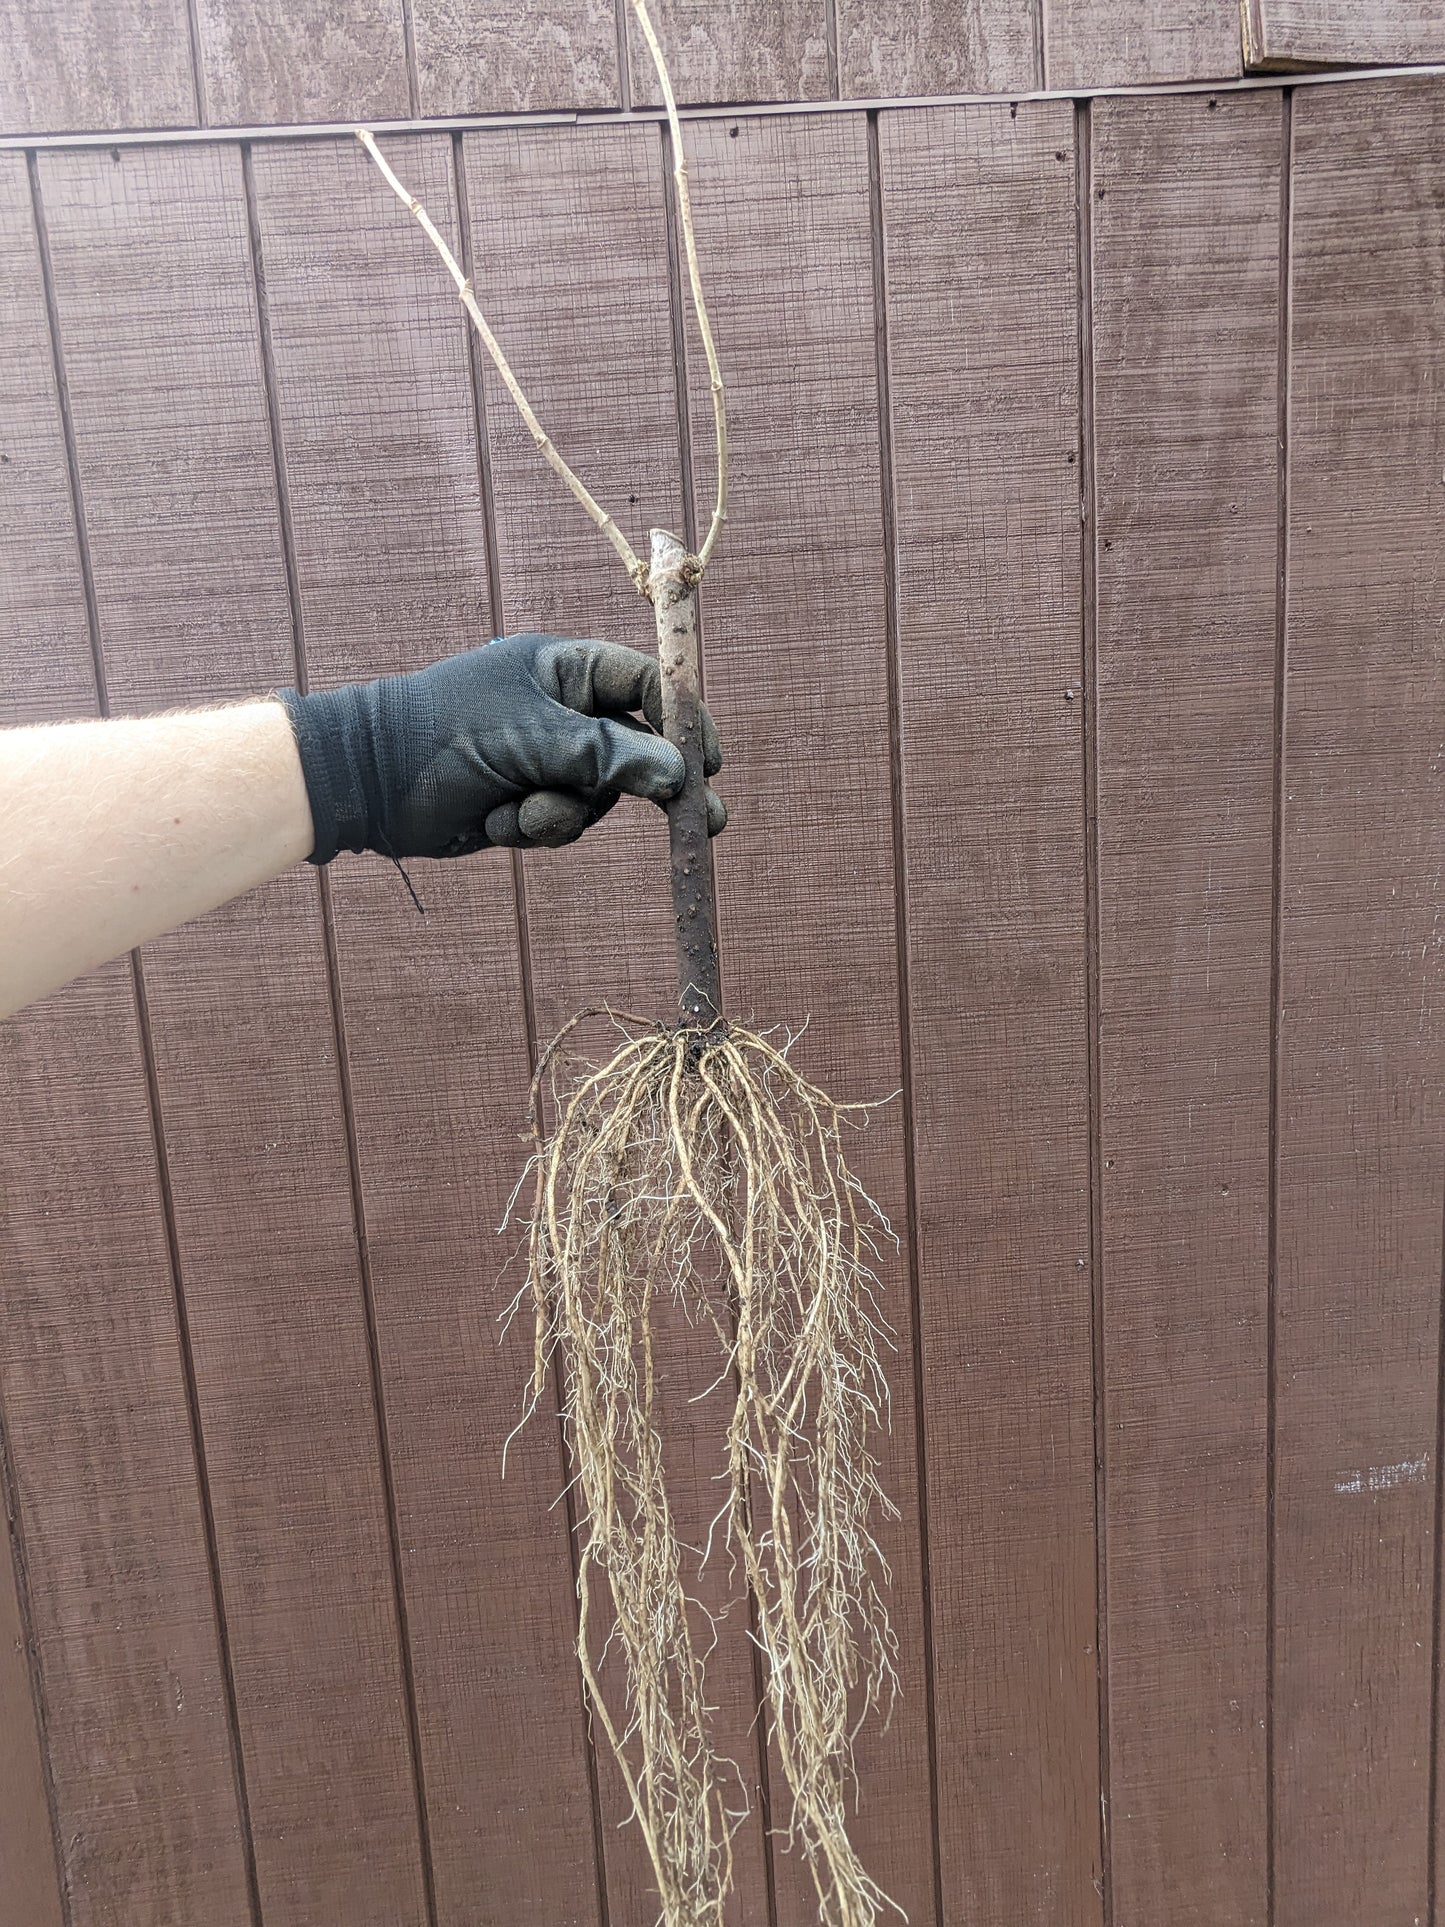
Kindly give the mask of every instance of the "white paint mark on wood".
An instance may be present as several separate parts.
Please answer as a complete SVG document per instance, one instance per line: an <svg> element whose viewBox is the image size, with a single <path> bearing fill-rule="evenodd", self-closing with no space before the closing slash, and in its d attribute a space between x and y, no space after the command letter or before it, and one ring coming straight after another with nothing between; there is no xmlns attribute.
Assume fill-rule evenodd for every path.
<svg viewBox="0 0 1445 1927"><path fill-rule="evenodd" d="M1335 1493L1343 1495L1378 1493L1425 1482L1430 1464L1430 1454L1384 1466L1366 1468L1360 1471L1350 1473L1335 1482Z"/></svg>

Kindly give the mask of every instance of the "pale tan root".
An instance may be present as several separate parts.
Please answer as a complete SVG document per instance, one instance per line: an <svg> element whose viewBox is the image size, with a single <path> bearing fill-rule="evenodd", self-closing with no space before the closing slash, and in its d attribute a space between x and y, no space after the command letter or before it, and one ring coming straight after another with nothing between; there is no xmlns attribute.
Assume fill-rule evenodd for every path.
<svg viewBox="0 0 1445 1927"><path fill-rule="evenodd" d="M843 1131L863 1108L838 1106L794 1070L785 1051L755 1032L718 1025L709 1030L631 1030L606 1064L566 1086L551 1053L539 1075L552 1092L556 1123L537 1143L529 1273L537 1321L533 1408L555 1355L578 1498L583 1675L594 1712L620 1762L656 1879L665 1927L720 1927L731 1876L731 1839L745 1808L742 1775L709 1742L701 1606L691 1592L665 1486L651 1312L665 1293L718 1335L719 1373L711 1396L732 1401L725 1446L729 1498L714 1524L749 1589L765 1669L771 1730L793 1800L788 1838L809 1864L824 1927L872 1927L892 1905L860 1863L847 1834L855 1730L865 1713L892 1702L896 1648L883 1595L888 1570L873 1533L877 1516L889 1510L873 1446L888 1400L879 1355L889 1336L874 1299L874 1237L887 1229L845 1163ZM626 1680L626 1711L605 1704L598 1676L604 1646L619 1654ZM599 1615L599 1575L611 1610Z"/></svg>

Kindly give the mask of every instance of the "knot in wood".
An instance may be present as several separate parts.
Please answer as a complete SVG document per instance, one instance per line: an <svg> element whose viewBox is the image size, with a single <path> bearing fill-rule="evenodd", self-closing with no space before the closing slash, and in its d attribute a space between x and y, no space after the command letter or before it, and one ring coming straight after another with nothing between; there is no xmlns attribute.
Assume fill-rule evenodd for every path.
<svg viewBox="0 0 1445 1927"><path fill-rule="evenodd" d="M649 576L647 592L656 609L670 610L689 597L701 579L702 569L697 557L688 555L673 567L663 571L653 569Z"/></svg>

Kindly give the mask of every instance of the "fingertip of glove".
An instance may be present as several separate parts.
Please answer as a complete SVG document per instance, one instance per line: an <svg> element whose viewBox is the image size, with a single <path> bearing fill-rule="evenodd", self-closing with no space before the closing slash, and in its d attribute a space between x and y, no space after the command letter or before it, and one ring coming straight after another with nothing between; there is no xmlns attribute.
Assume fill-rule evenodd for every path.
<svg viewBox="0 0 1445 1927"><path fill-rule="evenodd" d="M517 813L518 825L525 843L548 848L561 847L576 840L593 819L593 812L583 797L560 791L551 790L534 792L522 800Z"/></svg>
<svg viewBox="0 0 1445 1927"><path fill-rule="evenodd" d="M709 776L717 774L723 766L724 756L719 733L709 712L704 706L701 713L702 738L704 761L704 773Z"/></svg>
<svg viewBox="0 0 1445 1927"><path fill-rule="evenodd" d="M659 735L623 731L621 724L613 724L618 752L608 772L608 783L661 805L670 801L680 792L686 779L686 764L681 750Z"/></svg>
<svg viewBox="0 0 1445 1927"><path fill-rule="evenodd" d="M526 840L520 828L518 803L509 801L495 807L487 816L484 823L484 831L488 842L493 846L507 848L519 848L524 846Z"/></svg>

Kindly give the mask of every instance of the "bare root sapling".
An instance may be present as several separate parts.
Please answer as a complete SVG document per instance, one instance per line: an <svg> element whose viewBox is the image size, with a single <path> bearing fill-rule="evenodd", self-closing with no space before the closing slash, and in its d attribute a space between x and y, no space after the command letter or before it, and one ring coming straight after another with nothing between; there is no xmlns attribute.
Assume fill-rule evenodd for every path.
<svg viewBox="0 0 1445 1927"><path fill-rule="evenodd" d="M671 137L678 219L714 414L717 502L697 555L670 533L654 530L646 563L564 460L532 409L450 247L363 129L358 137L444 260L470 317L542 454L613 547L655 612L667 736L683 753L687 780L668 810L680 1015L662 1025L595 1011L573 1020L543 1055L536 1074L528 1283L535 1319L534 1367L525 1409L534 1412L555 1369L578 1503L579 1664L589 1705L617 1760L650 1861L665 1927L723 1927L735 1830L748 1811L742 1774L711 1741L705 1662L719 1630L694 1590L699 1562L683 1552L669 1499L654 1316L665 1301L716 1333L719 1367L711 1395L729 1402L720 1484L726 1493L700 1557L725 1556L751 1602L753 1635L763 1657L768 1728L792 1798L787 1840L809 1866L823 1927L872 1927L893 1904L863 1867L849 1837L854 1735L866 1714L890 1706L898 1681L876 1522L891 1509L880 1484L875 1442L886 1420L886 1325L876 1299L878 1240L892 1235L847 1162L846 1139L868 1110L834 1102L791 1062L789 1042L724 1019L700 726L697 589L726 521L728 442L724 386L701 283L681 130L666 64L644 0L631 0L659 75ZM611 1053L575 1067L589 1019L613 1024ZM601 1681L603 1655L615 1654L624 1685L612 1704Z"/></svg>

